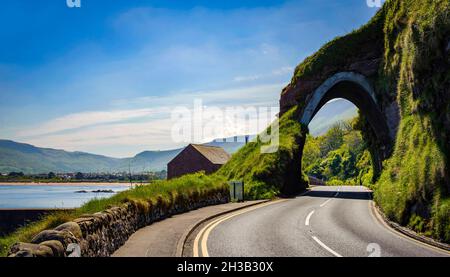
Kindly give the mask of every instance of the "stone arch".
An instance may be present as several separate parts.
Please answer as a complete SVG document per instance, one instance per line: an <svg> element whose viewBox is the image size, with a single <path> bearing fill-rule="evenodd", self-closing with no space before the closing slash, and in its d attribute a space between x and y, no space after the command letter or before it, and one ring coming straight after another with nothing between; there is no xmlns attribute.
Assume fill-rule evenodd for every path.
<svg viewBox="0 0 450 277"><path fill-rule="evenodd" d="M311 94L301 115L300 122L307 126L311 121L317 112L330 100L338 98L343 98L353 103L366 117L372 127L375 134L380 142L385 146L390 143L391 137L387 123L378 105L376 96L371 84L364 75L352 72L339 72L326 80Z"/></svg>
<svg viewBox="0 0 450 277"><path fill-rule="evenodd" d="M302 124L308 125L314 116L321 107L320 106L321 101L332 88L341 82L352 82L362 87L369 95L375 103L377 102L374 91L371 85L363 75L357 73L351 72L340 72L327 79L325 82L312 93L312 96L304 110L301 120Z"/></svg>
<svg viewBox="0 0 450 277"><path fill-rule="evenodd" d="M371 127L377 143L377 154L374 158L374 166L380 171L382 166L382 161L390 155L391 147L395 133L391 132L385 116L382 111L371 83L364 75L355 72L343 71L333 75L318 85L315 89L307 90L303 90L295 102L288 102L292 100L292 94L299 94L298 87L284 92L281 103L288 103L291 107L297 105L297 118L303 125L308 126L311 121L318 111L328 102L333 99L342 98L352 102L361 112L365 117ZM286 194L295 193L298 189L301 170L301 159L305 140L304 136L297 143L299 146L299 152L292 162L290 169L287 173L285 186L283 190ZM283 111L289 106L281 106Z"/></svg>

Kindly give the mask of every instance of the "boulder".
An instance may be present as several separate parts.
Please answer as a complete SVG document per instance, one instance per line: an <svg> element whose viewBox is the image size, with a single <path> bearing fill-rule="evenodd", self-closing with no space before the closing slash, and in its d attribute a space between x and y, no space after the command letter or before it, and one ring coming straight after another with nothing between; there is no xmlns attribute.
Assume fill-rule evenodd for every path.
<svg viewBox="0 0 450 277"><path fill-rule="evenodd" d="M15 243L11 248L8 254L9 257L53 257L53 250L49 247L48 246L29 243Z"/></svg>
<svg viewBox="0 0 450 277"><path fill-rule="evenodd" d="M53 252L53 256L56 257L64 257L66 252L63 245L60 241L54 240L50 240L52 241L45 241L39 244L42 246L45 246L50 248Z"/></svg>
<svg viewBox="0 0 450 277"><path fill-rule="evenodd" d="M59 231L67 231L74 235L76 238L81 239L82 237L82 232L80 227L77 223L73 222L67 222L55 228L54 230Z"/></svg>
<svg viewBox="0 0 450 277"><path fill-rule="evenodd" d="M70 243L78 243L79 240L70 232L68 231L46 230L40 233L33 238L31 242L35 244L39 244L46 241L51 241L55 240L61 242L65 249Z"/></svg>

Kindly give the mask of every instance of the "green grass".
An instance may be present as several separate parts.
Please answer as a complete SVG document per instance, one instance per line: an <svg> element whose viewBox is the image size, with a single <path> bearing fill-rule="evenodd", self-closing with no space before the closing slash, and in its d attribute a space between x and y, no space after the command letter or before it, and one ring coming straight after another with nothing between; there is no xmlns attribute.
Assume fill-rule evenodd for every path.
<svg viewBox="0 0 450 277"><path fill-rule="evenodd" d="M5 256L9 248L16 242L30 242L35 235L44 230L53 228L63 223L74 219L85 214L92 214L126 202L135 201L155 202L162 201L169 204L173 198L180 196L193 198L194 202L215 189L228 189L227 181L236 179L245 181L246 197L253 199L273 198L279 194L284 183L285 173L294 155L300 155L297 141L305 131L296 119L294 108L280 119L280 150L272 154L261 154L261 148L264 144L259 141L250 143L233 155L232 159L215 174L208 176L202 173L190 175L167 181L156 181L150 185L143 186L119 193L110 198L93 200L72 212L59 212L46 216L41 220L30 224L5 237L0 238L0 256Z"/></svg>
<svg viewBox="0 0 450 277"><path fill-rule="evenodd" d="M438 206L441 199L441 189L439 184L444 180L443 174L445 169L445 165L443 155L436 143L429 135L429 126L416 115L403 118L397 139L403 143L397 144L393 155L385 164L384 169L375 189L375 199L389 218L402 224L407 225L420 232L426 230L430 231L436 235L436 237L441 237L436 231L433 225L433 213L429 216L433 202ZM422 226L415 229L419 220ZM447 210L447 216L450 217L449 210ZM426 222L426 226L423 226L423 222ZM422 216L421 220L417 219Z"/></svg>
<svg viewBox="0 0 450 277"><path fill-rule="evenodd" d="M287 180L287 172L291 171L301 173L300 167L291 169L292 164L291 161L296 157L300 157L302 149L299 146L299 140L305 140L306 128L299 123L296 116L296 108L293 108L282 116L279 121L279 130L280 134L279 149L275 153L267 154L261 153L261 148L264 144L259 140L249 143L232 156L231 160L219 170L217 174L223 176L228 180L244 180L246 196L253 199L272 198L280 194L284 185ZM301 181L298 185L300 190L307 186L305 180L302 185Z"/></svg>
<svg viewBox="0 0 450 277"><path fill-rule="evenodd" d="M330 77L320 73L327 67L347 66L347 62L357 55L363 56L369 51L379 52L383 62L375 81L375 90L380 103L388 103L394 96L400 107L401 120L392 157L384 163L383 171L377 183L373 186L376 201L389 218L425 234L450 243L450 202L449 181L450 125L448 117L450 113L450 98L447 91L450 86L449 57L444 51L443 40L446 44L450 36L450 3L446 0L388 0L383 7L368 24L344 37L340 37L328 43L298 66L292 79L293 86L303 78L314 76ZM280 146L277 152L263 155L260 150L263 143L259 141L251 142L233 155L231 160L215 174L211 176L196 174L169 181L159 181L154 184L118 194L112 198L92 201L71 213L57 213L46 217L41 221L31 224L0 240L0 255L5 255L10 245L17 241L30 241L33 236L44 229L48 229L87 213L95 213L127 201L163 201L169 203L175 196L197 197L215 189L226 188L226 180L244 180L247 197L256 199L272 198L280 194L286 182L296 181L299 189L306 188L306 180L300 169L300 158L307 129L298 122L298 108L294 108L280 117ZM379 175L374 172L367 172L368 178ZM299 104L300 109L306 103L304 98ZM366 134L365 139L370 140L372 135Z"/></svg>
<svg viewBox="0 0 450 277"><path fill-rule="evenodd" d="M449 150L450 128L448 117L450 113L450 100L447 93L450 83L449 56L445 53L443 44L447 43L450 36L450 2L443 0L392 0L387 3L387 15L384 29L385 39L384 67L380 79L386 81L386 90L397 91L397 101L400 105L401 119L394 152L391 158L385 162L383 171L375 189L375 199L389 218L413 229L418 232L446 242L450 242Z"/></svg>
<svg viewBox="0 0 450 277"><path fill-rule="evenodd" d="M322 73L328 68L347 67L353 56L364 56L368 51L379 52L382 63L377 75L373 76L378 103L390 103L394 100L399 104L401 117L400 124L391 158L384 162L383 168L374 168L363 173L363 180L374 184L370 187L375 190L375 199L385 213L392 219L419 232L450 243L450 172L449 168L450 140L450 98L447 91L450 86L449 54L444 51L450 37L450 3L446 0L389 0L369 23L348 35L336 38L297 66L291 85L295 86L299 82L312 76L330 77ZM229 163L220 170L220 174L229 179L241 179L247 183L247 193L254 198L266 198L278 195L289 177L289 171L301 169L290 166L301 152L298 145L304 143L306 128L295 121L297 111L295 107L280 119L280 152L269 155L259 154L260 142L250 143L236 154ZM375 165L378 158L377 152L373 148L379 147L374 134L367 128L362 128L363 136L371 150L371 158L365 159ZM298 107L304 107L306 99L300 97Z"/></svg>
<svg viewBox="0 0 450 277"><path fill-rule="evenodd" d="M292 79L291 84L295 85L299 79L314 76L321 76L321 72L327 67L333 67L346 66L348 61L349 60L359 53L362 47L368 50L377 52L377 49L382 49L382 44L378 43L383 41L383 29L385 10L381 9L367 24L345 36L338 37L324 45L324 46L297 66L294 75ZM361 53L364 55L368 53ZM326 79L328 76L324 76Z"/></svg>
<svg viewBox="0 0 450 277"><path fill-rule="evenodd" d="M119 193L109 198L91 200L81 207L71 212L57 212L44 217L40 220L19 229L13 233L5 237L0 238L0 256L5 256L12 245L17 242L30 242L35 235L44 230L54 228L61 224L72 220L84 214L91 214L103 211L111 207L117 206L127 202L150 202L154 204L161 201L165 204L171 205L173 199L180 197L189 198L196 201L215 191L224 189L228 190L228 186L226 180L222 177L218 175L208 176L202 173L198 173L167 181L156 181L150 185L140 186L130 190Z"/></svg>

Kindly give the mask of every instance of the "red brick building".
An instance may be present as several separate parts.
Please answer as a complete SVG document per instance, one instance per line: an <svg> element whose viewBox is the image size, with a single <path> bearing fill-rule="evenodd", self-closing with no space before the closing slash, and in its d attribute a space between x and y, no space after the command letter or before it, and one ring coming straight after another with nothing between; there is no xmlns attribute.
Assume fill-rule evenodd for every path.
<svg viewBox="0 0 450 277"><path fill-rule="evenodd" d="M220 147L201 145L190 144L178 155L174 159L168 163L168 179L179 177L183 175L204 171L208 174L214 173L216 171L224 164L229 160L231 156L222 148Z"/></svg>

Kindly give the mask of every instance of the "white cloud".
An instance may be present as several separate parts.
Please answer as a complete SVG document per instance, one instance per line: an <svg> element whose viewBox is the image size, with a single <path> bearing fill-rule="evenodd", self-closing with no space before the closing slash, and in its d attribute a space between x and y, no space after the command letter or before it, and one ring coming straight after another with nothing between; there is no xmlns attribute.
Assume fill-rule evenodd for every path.
<svg viewBox="0 0 450 277"><path fill-rule="evenodd" d="M235 82L241 83L242 82L256 81L257 80L269 79L276 76L282 76L287 75L285 76L290 76L294 70L294 67L289 66L285 66L280 68L272 70L270 73L255 75L241 76L237 76L232 80Z"/></svg>
<svg viewBox="0 0 450 277"><path fill-rule="evenodd" d="M38 146L63 149L73 151L83 151L115 156L130 156L135 155L137 151L177 148L186 144L173 141L171 134L172 126L176 123L171 120L171 111L180 106L193 110L193 100L198 99L202 101L206 108L217 107L223 110L230 106L278 107L278 100L283 84L269 84L209 91L202 91L173 94L162 97L149 97L119 100L114 104L122 106L141 106L135 109L124 109L109 111L90 111L62 116L24 130L17 132L16 136L24 141ZM229 128L223 128L220 136L227 137L237 135L242 135L242 130L248 129L248 125L257 126L256 118L251 118L246 121L241 121ZM120 148L128 145L129 151L114 152L114 147ZM108 146L112 147L106 152L95 151L97 146L103 149ZM198 142L205 142L218 138L209 136Z"/></svg>
<svg viewBox="0 0 450 277"><path fill-rule="evenodd" d="M114 106L132 106L146 107L150 106L165 107L170 110L170 107L184 105L192 105L193 99L200 99L207 105L223 106L224 105L263 105L267 106L274 105L278 106L279 95L280 95L282 88L287 84L279 83L267 84L212 90L204 90L185 92L168 93L164 96L157 97L153 96L125 99L120 99L113 102Z"/></svg>
<svg viewBox="0 0 450 277"><path fill-rule="evenodd" d="M60 54L58 58L24 71L20 68L13 70L0 69L1 74L7 70L10 74L0 78L0 98L3 110L0 130L4 135L8 123L8 136L13 139L48 147L95 152L97 146L111 145L103 154L116 155L115 147L130 146L127 154L134 154L131 146L140 145L146 149L170 148L176 146L167 139L168 113L165 109L172 109L179 105L191 105L194 98L202 99L205 105L255 105L278 106L279 93L292 74L293 66L287 66L299 62L307 53L311 53L324 42L341 33L341 20L334 20L336 24L330 24L321 12L317 18L315 11L331 11L344 19L355 12L346 5L335 1L294 1L272 7L248 8L224 10L197 8L185 10L147 8L143 7L129 10L115 19L111 16L108 21L112 29L104 31L108 35L81 42L73 50ZM61 110L75 111L38 125L31 124L49 116L45 110L51 110L53 114L61 114ZM216 89L230 86L242 86L244 84L253 86L223 89ZM341 5L342 9L329 9L330 5ZM78 112L84 110L97 107L97 111ZM197 88L208 88L200 92Z"/></svg>
<svg viewBox="0 0 450 277"><path fill-rule="evenodd" d="M247 76L238 76L234 78L235 83L236 82L239 82L254 81L262 78L262 76L260 75L251 75Z"/></svg>
<svg viewBox="0 0 450 277"><path fill-rule="evenodd" d="M174 141L171 133L172 126L176 123L168 116L167 118L150 120L146 122L136 123L118 123L78 129L66 134L52 134L29 139L29 143L43 147L58 148L73 151L86 151L99 147L112 146L110 147L134 146L138 145L142 147L136 151L167 149L174 149L185 145L190 142L178 142ZM258 126L258 118L252 117L247 120L238 122L230 125L226 128L221 128L217 136L213 136L206 134L198 134L192 133L190 137L201 137L201 140L194 142L203 143L219 138L230 137L236 135L243 135L242 131L252 129L248 126ZM124 153L123 156L132 156L138 153L131 150ZM95 153L111 155L111 152L100 153L94 150ZM225 121L231 121L230 117L225 119Z"/></svg>
<svg viewBox="0 0 450 277"><path fill-rule="evenodd" d="M286 66L278 69L276 69L272 71L272 75L278 76L281 75L289 74L290 75L293 73L294 69L294 67L290 66Z"/></svg>
<svg viewBox="0 0 450 277"><path fill-rule="evenodd" d="M48 121L36 127L19 131L16 135L23 137L32 136L36 136L75 129L100 124L104 124L133 119L156 114L162 112L164 109L138 109L136 110L127 110L105 111L95 111L71 114Z"/></svg>

